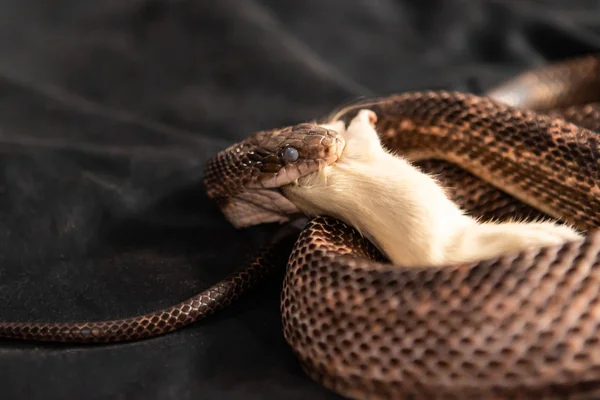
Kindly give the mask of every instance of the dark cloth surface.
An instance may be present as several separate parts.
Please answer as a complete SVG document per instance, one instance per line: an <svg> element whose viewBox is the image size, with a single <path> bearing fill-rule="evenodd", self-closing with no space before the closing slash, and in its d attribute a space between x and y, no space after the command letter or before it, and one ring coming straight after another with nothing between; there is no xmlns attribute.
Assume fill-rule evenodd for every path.
<svg viewBox="0 0 600 400"><path fill-rule="evenodd" d="M201 182L203 163L217 151L259 129L276 127L321 117L340 104L357 98L412 90L448 88L478 93L526 68L599 50L600 17L594 1L403 1L381 0L281 1L39 0L1 1L0 20L0 320L94 320L135 315L175 303L202 290L243 264L271 230L270 226L236 232L207 198ZM279 310L280 272L250 295L223 312L179 332L146 341L103 346L66 346L0 341L0 395L1 399L338 399L305 376L282 336Z"/></svg>

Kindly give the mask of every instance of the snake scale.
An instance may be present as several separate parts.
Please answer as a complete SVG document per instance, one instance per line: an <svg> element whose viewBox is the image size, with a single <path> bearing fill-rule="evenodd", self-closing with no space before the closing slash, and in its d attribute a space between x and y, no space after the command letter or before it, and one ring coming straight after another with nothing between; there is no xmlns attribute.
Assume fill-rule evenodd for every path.
<svg viewBox="0 0 600 400"><path fill-rule="evenodd" d="M284 335L307 374L325 387L347 397L376 399L419 398L593 398L600 395L600 229L600 152L597 132L600 122L600 57L591 55L527 71L480 96L450 91L413 92L374 99L337 110L336 117L347 121L361 109L369 108L377 114L376 128L384 145L412 161L424 171L434 173L449 190L450 197L469 213L483 220L548 217L571 224L585 233L585 240L532 250L470 264L409 268L389 264L381 253L352 227L327 215L313 218L303 227L290 254L282 290L281 307ZM217 203L229 221L239 228L260 223L292 221L297 210L283 195L279 187L335 161L343 149L334 134L313 124L303 124L260 132L218 153L207 165L205 183L209 196ZM251 264L200 294L167 309L120 320L72 323L0 322L0 338L63 342L112 342L141 339L169 332L203 318L241 296L273 268L270 249L278 244L276 240L261 251Z"/></svg>

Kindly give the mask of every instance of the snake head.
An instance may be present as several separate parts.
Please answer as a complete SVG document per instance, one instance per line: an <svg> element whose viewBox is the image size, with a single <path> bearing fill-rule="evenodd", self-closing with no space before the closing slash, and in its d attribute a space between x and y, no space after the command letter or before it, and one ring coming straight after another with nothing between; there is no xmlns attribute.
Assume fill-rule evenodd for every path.
<svg viewBox="0 0 600 400"><path fill-rule="evenodd" d="M281 188L295 182L300 178L319 171L326 166L335 162L340 157L345 145L342 135L330 127L306 123L283 128L259 132L236 144L216 154L207 164L204 181L209 197L215 201L226 217L235 227L240 228L267 222L287 222L292 215L300 212L282 193Z"/></svg>

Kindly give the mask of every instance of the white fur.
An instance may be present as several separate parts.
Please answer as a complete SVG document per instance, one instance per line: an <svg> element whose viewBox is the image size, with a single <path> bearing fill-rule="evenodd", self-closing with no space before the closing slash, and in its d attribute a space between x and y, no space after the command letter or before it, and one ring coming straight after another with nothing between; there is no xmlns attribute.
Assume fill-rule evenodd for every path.
<svg viewBox="0 0 600 400"><path fill-rule="evenodd" d="M570 228L549 222L515 223L479 223L473 218L467 215L447 197L443 189L434 178L422 172L401 157L392 154L383 149L373 125L376 117L372 111L361 110L345 131L343 123L337 122L328 126L343 134L347 143L340 159L320 172L300 179L297 183L284 188L286 196L301 210L310 215L329 215L340 219L353 226L377 245L394 264L409 266L442 265L482 260L532 247L559 244L566 241L581 239L580 235Z"/></svg>

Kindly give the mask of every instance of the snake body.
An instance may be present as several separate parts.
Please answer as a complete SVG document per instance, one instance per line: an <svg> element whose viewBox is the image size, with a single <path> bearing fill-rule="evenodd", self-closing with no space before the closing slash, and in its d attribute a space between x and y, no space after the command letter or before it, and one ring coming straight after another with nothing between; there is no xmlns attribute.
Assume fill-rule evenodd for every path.
<svg viewBox="0 0 600 400"><path fill-rule="evenodd" d="M589 398L600 395L600 232L600 177L598 138L600 83L600 59L590 56L527 72L481 96L445 91L415 92L375 99L338 110L334 117L348 121L359 109L370 108L378 115L376 126L383 144L439 178L453 200L469 213L485 220L547 216L571 224L586 233L583 241L525 251L475 263L437 267L404 267L389 264L381 253L352 227L327 215L311 219L302 230L289 257L280 303L284 335L308 375L333 391L352 398L388 399L399 398L566 397ZM301 124L291 127L260 132L218 153L207 165L205 183L210 197L215 200L229 221L240 228L263 222L291 221L297 211L279 189L301 175L311 174L340 157L343 142L335 133L314 124ZM249 267L193 298L165 310L121 320L77 323L0 322L0 337L67 342L111 342L138 339L164 333L199 320L238 297L271 268L268 246ZM292 146L298 153L285 150Z"/></svg>

